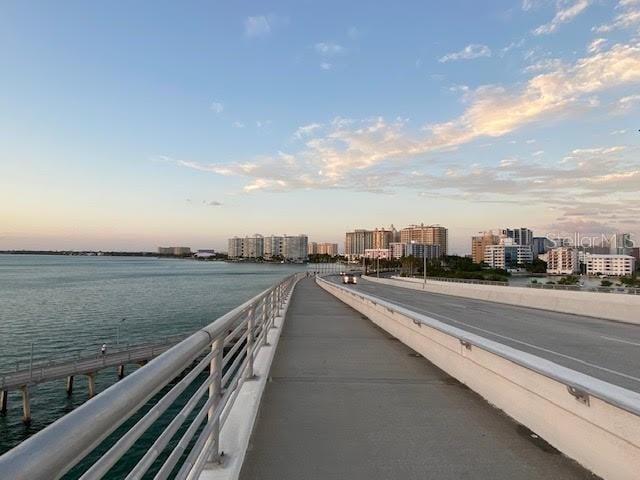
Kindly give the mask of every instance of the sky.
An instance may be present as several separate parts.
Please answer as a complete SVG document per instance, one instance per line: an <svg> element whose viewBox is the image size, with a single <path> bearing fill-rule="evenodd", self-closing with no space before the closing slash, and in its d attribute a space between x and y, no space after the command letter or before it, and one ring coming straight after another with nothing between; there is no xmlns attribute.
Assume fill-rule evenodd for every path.
<svg viewBox="0 0 640 480"><path fill-rule="evenodd" d="M527 226L538 235L596 235L627 231L640 237L640 0L395 1L246 1L30 2L6 0L0 4L0 249L154 250L161 244L225 250L228 236L254 234L309 234L310 241L343 243L345 230L424 223L448 226L451 252L469 253L471 234L488 229Z"/></svg>

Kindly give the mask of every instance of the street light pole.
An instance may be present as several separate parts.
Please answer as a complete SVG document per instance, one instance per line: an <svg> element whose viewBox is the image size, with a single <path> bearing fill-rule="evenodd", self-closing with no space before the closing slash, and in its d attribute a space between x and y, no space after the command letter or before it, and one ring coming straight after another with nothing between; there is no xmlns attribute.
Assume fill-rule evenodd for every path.
<svg viewBox="0 0 640 480"><path fill-rule="evenodd" d="M424 284L426 287L426 277L427 277L426 273L426 269L427 261L426 253L423 249L423 257L424 261L423 268Z"/></svg>

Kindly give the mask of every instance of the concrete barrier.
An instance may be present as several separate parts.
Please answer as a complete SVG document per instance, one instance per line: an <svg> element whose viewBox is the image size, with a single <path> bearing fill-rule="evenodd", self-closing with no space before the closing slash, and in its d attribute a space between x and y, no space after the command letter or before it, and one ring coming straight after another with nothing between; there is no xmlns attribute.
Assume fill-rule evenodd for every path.
<svg viewBox="0 0 640 480"><path fill-rule="evenodd" d="M535 289L524 287L513 287L445 282L429 280L425 282L421 279L392 277L391 279L372 277L363 277L368 281L435 293L539 309L619 321L627 323L640 324L640 296L636 295Z"/></svg>
<svg viewBox="0 0 640 480"><path fill-rule="evenodd" d="M526 426L553 446L601 477L613 480L637 480L640 476L640 394L596 379L535 356L492 341L368 295L317 278L320 286L373 321L377 325L422 355L434 364L472 389L518 422Z"/></svg>

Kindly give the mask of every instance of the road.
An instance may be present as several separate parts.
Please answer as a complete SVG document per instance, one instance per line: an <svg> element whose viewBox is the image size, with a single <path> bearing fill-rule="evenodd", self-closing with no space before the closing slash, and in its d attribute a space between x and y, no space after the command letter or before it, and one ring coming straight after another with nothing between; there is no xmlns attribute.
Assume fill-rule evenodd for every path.
<svg viewBox="0 0 640 480"><path fill-rule="evenodd" d="M484 337L552 361L564 366L636 392L640 392L640 326L607 320L502 304L460 297L424 292L370 282L364 279L357 285L348 286L390 302ZM339 282L338 277L330 277L332 281Z"/></svg>

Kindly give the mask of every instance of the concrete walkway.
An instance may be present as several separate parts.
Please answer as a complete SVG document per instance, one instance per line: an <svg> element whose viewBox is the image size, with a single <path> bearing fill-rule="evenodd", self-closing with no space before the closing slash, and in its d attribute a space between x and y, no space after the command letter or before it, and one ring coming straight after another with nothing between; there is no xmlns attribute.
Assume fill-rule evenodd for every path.
<svg viewBox="0 0 640 480"><path fill-rule="evenodd" d="M489 405L481 398L375 326L371 322L318 287L311 279L301 281L295 290L262 402L261 409L241 474L242 479L298 480L303 479L485 479L489 480L550 479L558 480L596 478Z"/></svg>

